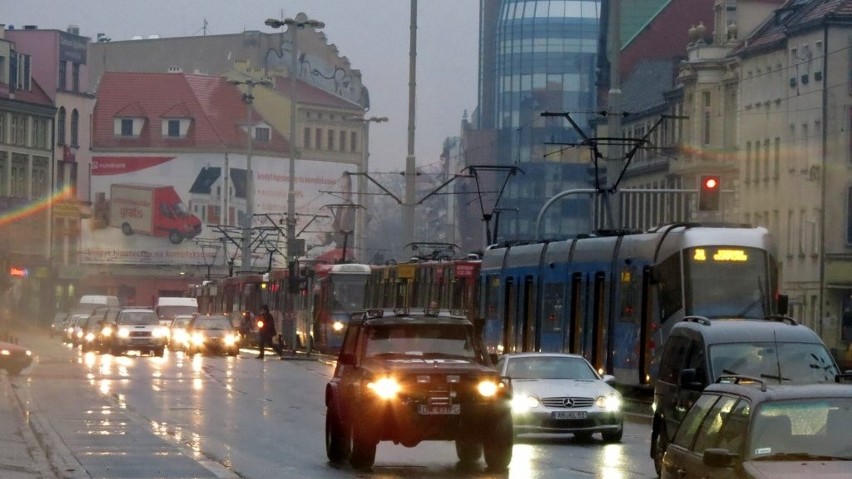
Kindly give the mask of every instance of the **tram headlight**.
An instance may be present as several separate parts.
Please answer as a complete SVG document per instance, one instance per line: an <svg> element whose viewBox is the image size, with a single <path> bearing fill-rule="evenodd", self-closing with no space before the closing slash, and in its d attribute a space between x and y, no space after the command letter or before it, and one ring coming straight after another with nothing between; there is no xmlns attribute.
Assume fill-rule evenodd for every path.
<svg viewBox="0 0 852 479"><path fill-rule="evenodd" d="M395 398L401 389L401 385L393 378L389 377L383 377L375 381L371 381L366 386L381 399L388 400Z"/></svg>
<svg viewBox="0 0 852 479"><path fill-rule="evenodd" d="M335 332L342 332L345 326L343 322L339 321L334 321L332 325L332 327Z"/></svg>

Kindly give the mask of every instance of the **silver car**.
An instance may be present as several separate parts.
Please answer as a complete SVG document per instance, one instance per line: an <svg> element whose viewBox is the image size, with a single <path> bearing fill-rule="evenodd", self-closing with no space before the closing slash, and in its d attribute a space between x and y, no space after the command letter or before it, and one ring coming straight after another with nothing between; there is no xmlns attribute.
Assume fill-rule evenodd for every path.
<svg viewBox="0 0 852 479"><path fill-rule="evenodd" d="M578 440L589 440L593 434L600 433L605 442L618 442L622 439L623 429L622 395L610 385L614 382L614 377L609 375L601 377L583 356L561 353L515 353L502 356L496 366L501 376L510 380L513 393L512 405L514 429L517 434L530 433L572 433Z"/></svg>

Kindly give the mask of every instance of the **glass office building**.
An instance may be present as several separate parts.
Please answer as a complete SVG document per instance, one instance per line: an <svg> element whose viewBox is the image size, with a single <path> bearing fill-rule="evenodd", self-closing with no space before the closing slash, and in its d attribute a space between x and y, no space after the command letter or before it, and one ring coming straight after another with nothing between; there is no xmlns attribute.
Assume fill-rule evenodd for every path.
<svg viewBox="0 0 852 479"><path fill-rule="evenodd" d="M498 165L519 167L525 172L511 179L497 207L517 210L517 214L508 215L501 219L500 237L531 239L539 210L550 197L562 190L591 187L589 161L572 162L558 152L569 148L581 138L564 116L542 117L542 112L567 113L590 136L589 120L596 108L596 70L602 1L591 0L481 0L480 34L480 81L477 129L495 130L496 142L493 161ZM543 229L544 236L555 237L588 232L589 198L578 196L562 201L552 214L549 209Z"/></svg>

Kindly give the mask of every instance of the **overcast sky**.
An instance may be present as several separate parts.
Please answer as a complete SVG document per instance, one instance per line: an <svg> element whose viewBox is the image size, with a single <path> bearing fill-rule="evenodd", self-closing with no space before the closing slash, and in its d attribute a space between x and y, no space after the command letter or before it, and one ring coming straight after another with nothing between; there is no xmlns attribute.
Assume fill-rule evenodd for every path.
<svg viewBox="0 0 852 479"><path fill-rule="evenodd" d="M25 0L13 2L4 1L0 22L20 28L24 25L36 25L40 28L65 30L68 25L79 25L81 35L94 39L100 31L115 41L154 35L165 37L203 35L202 28L206 19L208 35L237 33L246 30L275 31L262 24L267 17L293 17L300 12L325 23L324 32L329 42L336 45L341 55L348 57L352 66L361 71L363 81L370 93L371 109L367 116L388 116L388 123L370 125L370 172L404 171L407 152L409 60L410 0L95 0ZM445 137L459 135L462 116L465 111L472 112L476 105L478 54L478 0L419 0L418 5L416 122L415 153L418 167L437 162Z"/></svg>

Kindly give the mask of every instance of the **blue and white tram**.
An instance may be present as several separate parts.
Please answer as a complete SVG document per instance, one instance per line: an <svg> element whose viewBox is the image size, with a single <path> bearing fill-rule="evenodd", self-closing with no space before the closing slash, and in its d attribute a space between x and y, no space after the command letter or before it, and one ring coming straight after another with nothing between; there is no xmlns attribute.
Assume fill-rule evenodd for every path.
<svg viewBox="0 0 852 479"><path fill-rule="evenodd" d="M582 237L557 241L489 248L482 258L479 318L484 318L483 338L491 354L522 351L561 351L582 354L601 372L614 375L621 385L648 386L656 372L656 358L672 325L690 314L711 318L764 318L777 312L778 273L773 242L767 229L760 227L684 224L665 225L643 233L622 233Z"/></svg>

